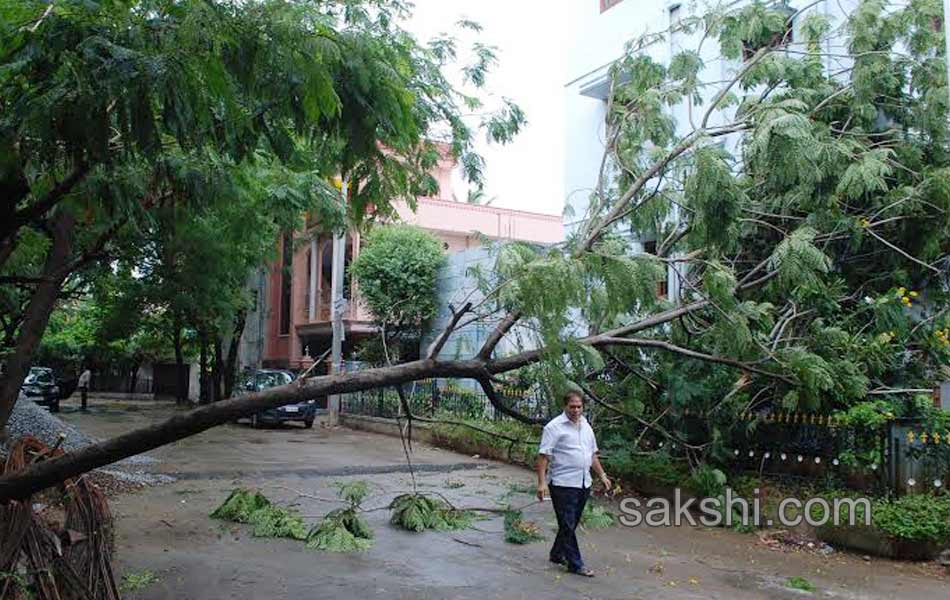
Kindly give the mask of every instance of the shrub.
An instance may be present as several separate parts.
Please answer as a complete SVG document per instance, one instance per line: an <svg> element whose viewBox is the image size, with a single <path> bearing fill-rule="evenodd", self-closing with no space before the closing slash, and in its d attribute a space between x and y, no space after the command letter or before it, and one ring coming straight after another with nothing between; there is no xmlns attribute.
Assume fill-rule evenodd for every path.
<svg viewBox="0 0 950 600"><path fill-rule="evenodd" d="M879 500L873 503L872 518L873 525L885 533L894 537L910 540L940 542L950 541L950 497L938 497L922 494L916 494L893 499Z"/></svg>

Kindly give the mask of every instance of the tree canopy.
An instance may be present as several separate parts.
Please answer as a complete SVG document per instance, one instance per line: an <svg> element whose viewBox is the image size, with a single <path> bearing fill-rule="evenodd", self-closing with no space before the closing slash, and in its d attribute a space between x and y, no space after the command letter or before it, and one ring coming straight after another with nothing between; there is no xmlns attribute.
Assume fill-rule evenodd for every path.
<svg viewBox="0 0 950 600"><path fill-rule="evenodd" d="M207 308L203 315L190 314L194 326L228 321L241 304L235 282L243 282L242 268L264 261L263 239L280 229L294 229L311 212L330 230L363 220L371 204L378 219L392 215L392 202L435 194L436 182L429 171L441 155L437 141L444 142L475 184L481 180L481 158L473 151L473 132L460 115L479 106L479 99L454 90L442 72L455 60L455 37L442 37L424 46L398 27L408 7L402 1L351 1L271 0L248 3L200 0L65 0L61 2L2 0L0 6L0 184L5 200L0 209L0 301L12 311L3 318L7 368L0 380L0 428L4 425L51 314L64 290L81 291L85 274L115 259L126 258L160 283L168 298L150 298L153 310L169 310L180 317L189 305ZM492 139L504 142L520 128L524 115L510 103L486 117L483 124ZM484 48L468 71L475 86L484 83L491 49ZM345 208L327 178L340 173L353 183Z"/></svg>

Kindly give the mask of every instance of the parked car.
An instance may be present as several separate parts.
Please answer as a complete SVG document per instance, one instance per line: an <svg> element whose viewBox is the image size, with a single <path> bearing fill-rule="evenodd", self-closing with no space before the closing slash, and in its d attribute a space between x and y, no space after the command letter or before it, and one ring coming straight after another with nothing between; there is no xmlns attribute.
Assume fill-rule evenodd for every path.
<svg viewBox="0 0 950 600"><path fill-rule="evenodd" d="M263 411L252 416L250 420L251 426L257 428L264 424L270 424L297 421L302 422L306 428L312 428L316 414L316 404L314 400L304 401L305 402L294 403ZM258 370L247 377L242 388L244 393L257 392L269 388L291 383L296 377L292 372L283 370Z"/></svg>
<svg viewBox="0 0 950 600"><path fill-rule="evenodd" d="M29 372L21 388L21 394L26 398L32 400L37 404L48 407L51 412L59 412L60 405L61 391L52 369L44 367L31 367Z"/></svg>

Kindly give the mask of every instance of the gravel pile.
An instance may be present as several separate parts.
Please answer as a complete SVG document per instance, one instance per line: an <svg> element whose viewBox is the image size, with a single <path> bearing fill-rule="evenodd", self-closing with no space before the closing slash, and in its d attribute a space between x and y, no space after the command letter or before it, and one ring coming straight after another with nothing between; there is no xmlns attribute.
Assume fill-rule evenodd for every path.
<svg viewBox="0 0 950 600"><path fill-rule="evenodd" d="M64 434L65 438L61 447L64 451L72 451L99 441L71 426L32 401L22 399L16 402L8 424L9 440L14 440L27 435L32 435L48 445L52 446L58 441L60 434Z"/></svg>
<svg viewBox="0 0 950 600"><path fill-rule="evenodd" d="M50 413L44 408L29 400L20 399L15 405L8 424L9 441L12 441L29 434L52 446L56 444L61 434L65 437L60 447L68 453L99 441L99 440L83 432ZM104 475L133 486L158 485L176 480L168 475L149 473L138 468L134 469L129 468L154 464L159 461L149 456L141 455L128 458L98 470ZM5 448L0 443L0 456L4 455Z"/></svg>

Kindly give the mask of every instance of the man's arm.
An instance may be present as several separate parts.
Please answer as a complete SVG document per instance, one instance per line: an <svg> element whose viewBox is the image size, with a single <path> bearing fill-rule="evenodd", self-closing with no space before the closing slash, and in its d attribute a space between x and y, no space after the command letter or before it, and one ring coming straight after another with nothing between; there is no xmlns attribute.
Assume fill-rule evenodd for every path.
<svg viewBox="0 0 950 600"><path fill-rule="evenodd" d="M543 501L547 492L546 474L549 462L549 457L545 454L539 454L536 466L538 480L537 489L537 497L539 501Z"/></svg>
<svg viewBox="0 0 950 600"><path fill-rule="evenodd" d="M599 452L595 451L592 457L592 466L594 471L598 476L602 482L606 490L611 489L611 482L599 460Z"/></svg>

